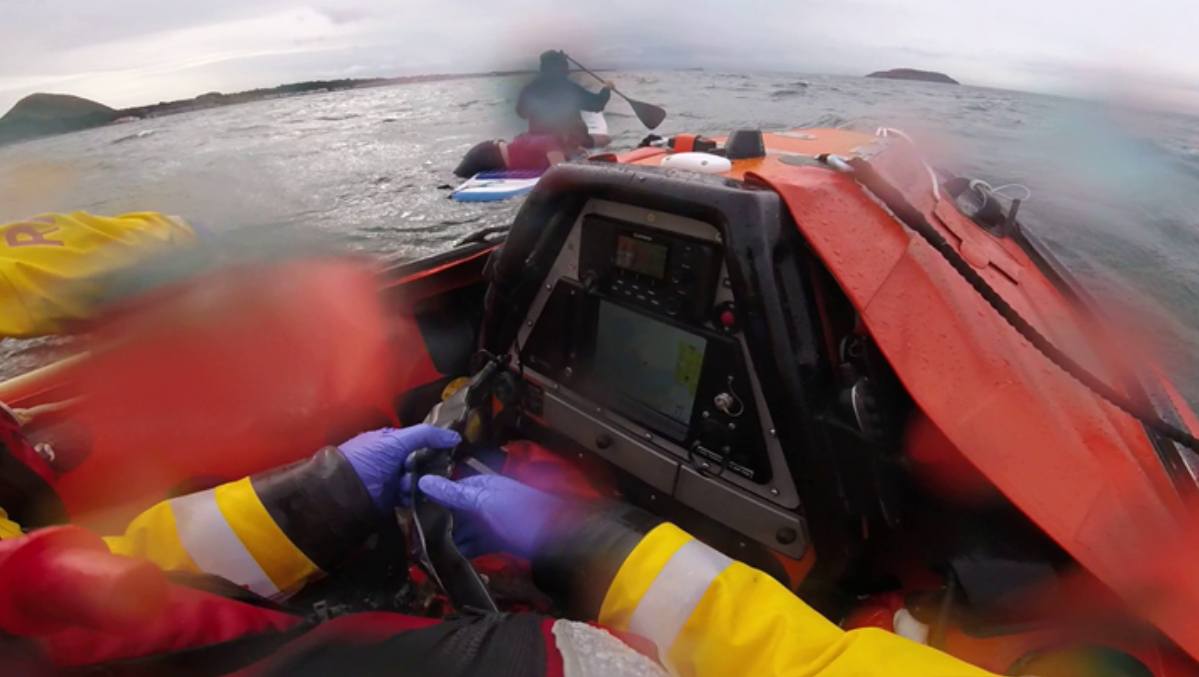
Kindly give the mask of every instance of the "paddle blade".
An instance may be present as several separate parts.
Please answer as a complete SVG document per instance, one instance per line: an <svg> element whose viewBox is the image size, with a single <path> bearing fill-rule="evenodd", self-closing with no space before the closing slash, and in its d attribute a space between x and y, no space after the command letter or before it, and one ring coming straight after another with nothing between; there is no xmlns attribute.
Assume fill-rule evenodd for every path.
<svg viewBox="0 0 1199 677"><path fill-rule="evenodd" d="M650 130L656 129L663 121L668 113L662 108L655 105L635 100L629 99L628 101L640 121Z"/></svg>

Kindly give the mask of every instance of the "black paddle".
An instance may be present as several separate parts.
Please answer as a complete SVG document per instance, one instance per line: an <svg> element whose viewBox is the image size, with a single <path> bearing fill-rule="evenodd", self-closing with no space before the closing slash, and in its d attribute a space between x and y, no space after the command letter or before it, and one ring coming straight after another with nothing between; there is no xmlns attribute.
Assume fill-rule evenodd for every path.
<svg viewBox="0 0 1199 677"><path fill-rule="evenodd" d="M655 105L633 99L613 87L612 91L627 101L641 122L650 130L656 129L662 122L668 113L662 108ZM606 80L581 64L569 55L565 55L568 60L581 70L602 82L606 82Z"/></svg>

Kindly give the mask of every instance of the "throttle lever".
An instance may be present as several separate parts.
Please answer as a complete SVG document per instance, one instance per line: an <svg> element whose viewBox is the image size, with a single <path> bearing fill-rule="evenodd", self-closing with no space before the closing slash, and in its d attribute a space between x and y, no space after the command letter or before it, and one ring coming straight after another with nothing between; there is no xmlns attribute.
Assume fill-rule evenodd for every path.
<svg viewBox="0 0 1199 677"><path fill-rule="evenodd" d="M419 488L419 478L430 473L449 478L456 462L466 457L474 441L468 439L467 426L472 410L489 403L493 381L503 370L506 358L494 357L463 387L432 409L425 423L453 430L463 435L462 441L451 450L422 449L414 452L411 458L413 478L411 499L415 536L413 557L447 595L456 608L498 612L497 607L482 578L453 542L453 515L447 508L426 498Z"/></svg>
<svg viewBox="0 0 1199 677"><path fill-rule="evenodd" d="M425 497L418 487L418 478L428 473L448 476L451 469L450 453L425 449L414 453L412 500L413 525L416 537L414 558L446 594L455 608L497 612L497 607L481 577L467 558L458 549L453 540L453 515L449 509Z"/></svg>

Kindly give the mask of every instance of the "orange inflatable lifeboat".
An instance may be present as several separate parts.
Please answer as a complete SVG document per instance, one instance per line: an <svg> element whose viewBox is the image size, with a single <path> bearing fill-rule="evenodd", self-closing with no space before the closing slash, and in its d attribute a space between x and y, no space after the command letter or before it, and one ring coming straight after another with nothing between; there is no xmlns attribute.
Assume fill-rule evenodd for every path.
<svg viewBox="0 0 1199 677"><path fill-rule="evenodd" d="M336 397L297 399L323 426L300 427L290 448L235 454L235 434L216 449L151 461L130 442L97 448L56 486L73 517L84 519L118 501L127 512L214 471L222 479L302 456L331 427L422 420L449 382L478 368L477 353L507 356L508 374L495 394L491 434L497 441L536 440L597 486L678 522L714 546L773 574L830 617L847 625L879 625L950 651L997 672L1046 673L1063 665L1131 666L1127 674L1193 674L1199 654L1199 576L1192 572L1195 416L1158 369L1128 363L1123 340L1106 330L1078 286L1005 204L927 166L905 136L805 128L779 134L744 131L710 139L686 135L596 162L558 165L545 174L509 228L483 233L436 257L388 267L368 292L355 275L335 266L321 269L343 291L372 299L354 307L381 320L360 322L354 332L294 332L283 311L263 350L302 350ZM98 356L0 386L0 399L27 408L69 394L70 375ZM134 499L104 488L128 467L147 479ZM378 359L322 360L329 346ZM313 286L300 286L321 307L338 305ZM247 436L261 447L261 430L247 423Z"/></svg>

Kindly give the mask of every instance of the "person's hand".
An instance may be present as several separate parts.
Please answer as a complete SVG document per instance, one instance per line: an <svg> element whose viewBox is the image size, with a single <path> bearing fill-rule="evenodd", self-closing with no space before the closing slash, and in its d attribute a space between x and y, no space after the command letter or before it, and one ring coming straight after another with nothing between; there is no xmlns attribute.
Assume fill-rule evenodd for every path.
<svg viewBox="0 0 1199 677"><path fill-rule="evenodd" d="M455 527L455 540L468 557L487 553L485 534L476 533L482 531L494 537L503 549L527 558L535 554L553 522L570 505L565 500L529 487L510 478L498 475L476 475L457 481L434 475L424 475L418 482L419 488L429 498L451 509L468 515L486 527L481 530L468 522L463 524L465 533L460 535Z"/></svg>
<svg viewBox="0 0 1199 677"><path fill-rule="evenodd" d="M452 448L461 441L459 434L453 431L429 425L423 424L401 429L385 428L362 433L340 445L339 449L362 481L375 504L384 511L394 507L399 497L395 494L399 488L400 475L409 456L415 451L426 448L439 449Z"/></svg>
<svg viewBox="0 0 1199 677"><path fill-rule="evenodd" d="M606 80L602 82L604 89L615 90L615 85L612 80Z"/></svg>

